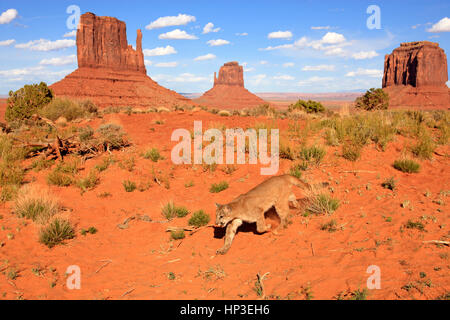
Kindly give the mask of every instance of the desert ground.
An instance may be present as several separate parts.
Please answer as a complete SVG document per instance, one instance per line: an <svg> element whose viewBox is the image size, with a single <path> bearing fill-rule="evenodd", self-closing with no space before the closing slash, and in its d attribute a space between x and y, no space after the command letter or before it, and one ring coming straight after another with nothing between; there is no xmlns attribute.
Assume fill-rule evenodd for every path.
<svg viewBox="0 0 450 320"><path fill-rule="evenodd" d="M184 110L146 113L118 112L62 124L60 131L89 126L95 129L106 123L121 125L131 144L119 150L101 153L85 161L77 156L66 156L64 161L81 160L76 177L84 177L107 159L112 159L106 169L98 171L98 184L84 192L76 186L61 187L48 184L47 178L57 164L37 170L31 169L36 158L26 159L19 164L27 170L23 183L48 191L59 203L59 215L68 219L75 228L75 237L50 249L38 241L41 225L15 214L15 201L3 201L0 206L0 299L359 299L436 299L448 296L450 288L448 243L450 239L448 206L450 185L449 143L437 143L430 159L420 159L412 156L410 149L419 139L406 127L393 135L383 148L371 141L364 146L359 160L349 161L342 156L342 143L328 143L325 130L313 125L330 118L304 116L282 118L265 115L260 116L218 115L205 110L188 108ZM171 160L171 133L178 128L192 129L194 120L203 122L203 128L267 127L280 129L283 143L290 144L294 149L313 145L322 147L326 153L322 160L308 164L301 173L303 179L314 183L329 182L326 193L341 204L334 212L306 215L309 195L294 186L293 191L302 204L302 208L291 208L290 226L278 233L258 234L252 224L240 229L229 252L225 255L216 255L216 250L222 246L224 233L221 228L202 228L193 233L186 231L183 240L172 240L168 227L186 227L193 212L203 209L215 223L215 203L227 203L268 178L260 175L260 165L245 165L208 167L200 165L174 165ZM161 207L171 201L190 210L186 217L167 220L162 214ZM81 290L69 290L66 285L66 270L72 264L81 268ZM394 161L406 156L412 158L422 166L418 173L405 173L393 168ZM366 290L367 268L374 265L381 269L381 290ZM279 174L289 173L294 165L303 162L294 156L293 160L281 159ZM144 152L156 147L162 157L155 162L142 156ZM230 187L219 193L210 193L211 184L227 181ZM133 192L125 192L123 181L134 181L139 187ZM444 134L432 126L426 126L436 141ZM381 186L391 176L395 182L394 190ZM273 211L267 218L275 229L278 222ZM80 234L91 226L98 231L94 234Z"/></svg>

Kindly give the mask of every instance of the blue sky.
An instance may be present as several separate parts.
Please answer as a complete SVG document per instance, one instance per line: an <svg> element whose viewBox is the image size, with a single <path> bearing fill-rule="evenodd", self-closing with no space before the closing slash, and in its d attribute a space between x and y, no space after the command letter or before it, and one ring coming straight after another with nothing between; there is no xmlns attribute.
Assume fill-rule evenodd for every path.
<svg viewBox="0 0 450 320"><path fill-rule="evenodd" d="M181 92L202 92L212 88L213 74L227 61L238 61L244 65L246 87L253 92L333 92L358 90L381 86L384 57L402 42L425 40L438 42L448 55L450 51L450 1L404 1L400 0L380 1L303 1L299 0L217 1L208 0L174 1L133 0L125 1L65 1L57 0L49 1L1 0L0 5L0 94L5 94L26 84L45 81L51 84L77 68L75 38L66 24L71 14L66 11L70 5L79 6L81 13L92 12L98 15L115 17L127 23L128 42L134 46L137 29L143 29L143 45L148 75L165 87ZM367 12L369 5L376 5L380 10L380 29L368 28L367 21L375 11Z"/></svg>

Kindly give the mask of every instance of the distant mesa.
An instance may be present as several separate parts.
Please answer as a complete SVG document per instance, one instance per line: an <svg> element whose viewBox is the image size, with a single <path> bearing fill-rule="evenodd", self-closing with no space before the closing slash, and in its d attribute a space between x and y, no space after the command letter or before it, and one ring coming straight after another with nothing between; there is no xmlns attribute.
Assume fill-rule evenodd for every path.
<svg viewBox="0 0 450 320"><path fill-rule="evenodd" d="M147 107L159 107L163 106L170 107L174 105L191 103L191 101L177 93L161 86L147 76L142 48L142 35L141 30L137 30L136 50L127 42L126 23L111 17L99 17L92 13L86 13L81 16L79 27L77 31L77 47L78 69L60 81L51 86L56 96L62 96L74 99L90 99L100 107L116 106Z"/></svg>
<svg viewBox="0 0 450 320"><path fill-rule="evenodd" d="M214 73L214 87L210 90L206 92L199 98L193 101L198 103L217 108L236 109L241 109L254 107L266 103L264 100L246 90L244 86L244 71L242 66L240 66L238 62L227 62L220 68L218 78L216 73Z"/></svg>
<svg viewBox="0 0 450 320"><path fill-rule="evenodd" d="M446 109L450 108L450 91L446 84L448 77L447 58L443 49L439 47L438 43L426 41L403 43L390 54L385 57L384 73L382 86L385 91L389 93L390 99L390 106L394 108L399 107L429 109Z"/></svg>

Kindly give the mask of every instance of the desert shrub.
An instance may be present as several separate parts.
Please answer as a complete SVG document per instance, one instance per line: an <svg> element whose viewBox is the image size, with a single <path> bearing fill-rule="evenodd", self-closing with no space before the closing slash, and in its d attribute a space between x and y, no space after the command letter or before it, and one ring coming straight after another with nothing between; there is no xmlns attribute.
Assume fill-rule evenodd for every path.
<svg viewBox="0 0 450 320"><path fill-rule="evenodd" d="M205 226L209 223L210 219L209 215L208 215L202 210L198 210L200 211L195 212L189 220L188 222L190 226L199 227Z"/></svg>
<svg viewBox="0 0 450 320"><path fill-rule="evenodd" d="M394 163L394 168L400 171L407 173L418 173L420 170L420 164L412 160L408 159L402 159L400 160L396 160Z"/></svg>
<svg viewBox="0 0 450 320"><path fill-rule="evenodd" d="M219 193L229 188L229 186L228 182L224 181L216 184L212 184L210 188L210 192L213 193Z"/></svg>
<svg viewBox="0 0 450 320"><path fill-rule="evenodd" d="M31 165L34 171L38 172L49 168L53 165L55 161L51 159L48 160L44 157L39 157L39 158L33 161Z"/></svg>
<svg viewBox="0 0 450 320"><path fill-rule="evenodd" d="M418 139L417 143L413 146L411 150L414 155L419 158L424 159L431 159L434 152L435 146L433 140L429 134L427 133L422 133L418 138Z"/></svg>
<svg viewBox="0 0 450 320"><path fill-rule="evenodd" d="M20 185L24 179L25 173L24 169L20 167L17 163L13 162L0 161L0 186L15 185Z"/></svg>
<svg viewBox="0 0 450 320"><path fill-rule="evenodd" d="M323 148L315 146L310 146L312 147L303 147L300 151L300 158L304 160L309 162L313 162L317 164L319 164L325 156L326 152Z"/></svg>
<svg viewBox="0 0 450 320"><path fill-rule="evenodd" d="M308 113L321 113L325 111L325 107L319 102L310 100L307 101L299 99L296 103L289 106L288 111L291 112L298 110L304 111Z"/></svg>
<svg viewBox="0 0 450 320"><path fill-rule="evenodd" d="M146 159L148 159L154 162L157 162L162 159L162 156L160 154L158 149L154 148L152 148L144 153L143 157Z"/></svg>
<svg viewBox="0 0 450 320"><path fill-rule="evenodd" d="M161 212L164 217L169 220L171 220L176 217L181 218L187 216L189 213L188 209L184 207L179 207L174 205L173 201L169 201L167 204L162 207Z"/></svg>
<svg viewBox="0 0 450 320"><path fill-rule="evenodd" d="M89 126L87 127L83 127L78 129L78 136L80 140L80 141L84 143L94 139L94 130Z"/></svg>
<svg viewBox="0 0 450 320"><path fill-rule="evenodd" d="M297 165L293 165L290 169L289 174L294 177L298 179L300 179L301 178L303 169L302 164L295 164Z"/></svg>
<svg viewBox="0 0 450 320"><path fill-rule="evenodd" d="M6 186L2 186L0 194L0 201L2 202L14 200L17 195L20 187L20 185L4 185Z"/></svg>
<svg viewBox="0 0 450 320"><path fill-rule="evenodd" d="M40 231L39 238L39 242L45 245L50 248L52 248L57 245L62 243L66 240L72 239L75 237L75 233L74 229L68 220L56 218Z"/></svg>
<svg viewBox="0 0 450 320"><path fill-rule="evenodd" d="M54 98L51 102L41 109L39 113L43 116L53 121L57 120L58 118L63 117L68 121L73 121L73 120L85 117L87 113L80 105L80 104L75 101L64 98Z"/></svg>
<svg viewBox="0 0 450 320"><path fill-rule="evenodd" d="M331 214L338 209L340 205L339 200L331 198L328 194L316 194L309 198L307 209L306 208L307 213L318 214L320 214L325 213L329 215Z"/></svg>
<svg viewBox="0 0 450 320"><path fill-rule="evenodd" d="M137 186L135 182L128 180L122 182L123 186L126 192L130 193L136 190L137 188Z"/></svg>
<svg viewBox="0 0 450 320"><path fill-rule="evenodd" d="M389 105L389 95L381 89L372 88L366 92L363 96L356 99L355 104L356 108L357 108L369 111L378 110L383 110L388 109Z"/></svg>
<svg viewBox="0 0 450 320"><path fill-rule="evenodd" d="M109 158L104 158L101 163L96 165L95 168L97 171L102 172L108 169L109 166L113 163L114 163L114 159L111 157L107 157Z"/></svg>
<svg viewBox="0 0 450 320"><path fill-rule="evenodd" d="M90 227L87 229L81 229L80 232L81 235L86 236L88 234L92 234L92 235L97 233L99 231L94 227Z"/></svg>
<svg viewBox="0 0 450 320"><path fill-rule="evenodd" d="M58 202L54 197L50 196L48 192L38 188L34 186L25 186L21 189L20 189L16 200L15 201L15 213L21 218L25 218L33 220L35 222L43 224L47 223L49 219L55 215L58 211L59 206Z"/></svg>
<svg viewBox="0 0 450 320"><path fill-rule="evenodd" d="M418 221L408 220L405 226L408 229L416 229L421 231L425 231L425 227L422 222Z"/></svg>
<svg viewBox="0 0 450 320"><path fill-rule="evenodd" d="M83 178L78 179L77 183L76 183L79 188L84 192L94 189L98 184L99 183L99 179L96 172L97 171L91 170L87 176Z"/></svg>
<svg viewBox="0 0 450 320"><path fill-rule="evenodd" d="M361 154L362 148L361 146L350 142L345 142L342 147L342 156L346 159L350 161L356 161L360 158Z"/></svg>
<svg viewBox="0 0 450 320"><path fill-rule="evenodd" d="M332 128L327 128L327 129L325 132L325 138L327 145L332 146L338 146L339 144L339 140L336 133L336 130Z"/></svg>
<svg viewBox="0 0 450 320"><path fill-rule="evenodd" d="M63 187L67 187L73 184L74 181L72 176L71 176L56 169L55 169L51 171L47 177L47 182L49 185L53 185Z"/></svg>
<svg viewBox="0 0 450 320"><path fill-rule="evenodd" d="M48 87L46 83L42 82L40 84L26 85L22 88L14 92L12 91L9 92L9 97L7 101L8 106L7 107L5 117L8 122L19 120L29 119L32 115L37 113L46 105L52 101L53 95L52 91Z"/></svg>
<svg viewBox="0 0 450 320"><path fill-rule="evenodd" d="M122 169L126 170L130 172L133 172L135 168L136 164L136 162L134 156L132 156L124 159L120 162L119 163L119 167Z"/></svg>
<svg viewBox="0 0 450 320"><path fill-rule="evenodd" d="M125 132L123 132L122 127L118 125L112 124L105 124L99 127L98 132L100 136L100 143L104 145L107 150L115 149L119 149L128 145L128 143L125 138Z"/></svg>
<svg viewBox="0 0 450 320"><path fill-rule="evenodd" d="M272 117L276 115L277 113L276 109L268 104L263 104L249 110L248 114L251 116L257 117L258 116L268 116Z"/></svg>
<svg viewBox="0 0 450 320"><path fill-rule="evenodd" d="M329 233L336 232L338 230L337 227L337 221L333 219L329 221L329 222L322 224L320 228L321 230L331 232Z"/></svg>
<svg viewBox="0 0 450 320"><path fill-rule="evenodd" d="M179 230L175 231L171 231L171 238L174 240L180 240L185 238L185 234L184 230Z"/></svg>
<svg viewBox="0 0 450 320"><path fill-rule="evenodd" d="M396 180L392 177L387 179L381 184L383 188L388 189L394 191L396 188Z"/></svg>
<svg viewBox="0 0 450 320"><path fill-rule="evenodd" d="M98 108L95 103L94 104L91 100L87 99L88 100L85 100L78 102L81 108L87 112L89 114L93 115L97 115L98 113Z"/></svg>

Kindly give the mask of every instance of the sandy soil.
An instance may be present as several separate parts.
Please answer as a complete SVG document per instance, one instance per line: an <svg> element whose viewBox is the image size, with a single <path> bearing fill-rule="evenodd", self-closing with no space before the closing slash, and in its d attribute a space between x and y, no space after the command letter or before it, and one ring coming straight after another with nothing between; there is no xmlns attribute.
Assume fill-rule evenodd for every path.
<svg viewBox="0 0 450 320"><path fill-rule="evenodd" d="M91 121L89 125L95 128L103 121L121 123L134 145L115 154L120 160L135 155L136 167L132 173L114 165L100 175L100 184L93 190L81 195L78 188L49 187L53 194L59 198L70 221L76 225L77 237L64 245L50 249L38 243L39 225L15 217L11 202L0 205L0 244L0 267L6 263L18 271L18 277L12 281L0 272L0 299L256 299L255 284L257 274L269 273L264 283L266 297L273 299L304 299L308 290L315 299L334 299L338 294L366 288L367 268L373 264L381 268L381 290L370 290L368 299L433 299L450 290L449 263L449 248L423 242L449 236L449 204L436 204L440 191L449 190L450 172L448 158L436 155L432 161L423 161L421 173L411 175L396 171L391 165L401 154L405 141L400 136L383 152L377 151L373 145L365 148L361 160L354 164L338 156L339 148L329 147L322 165L306 173L311 181L328 181L334 190L333 197L340 199L341 207L331 216L304 217L292 208L292 224L278 235L270 232L259 236L251 226L240 230L227 256L216 256L215 251L224 244L221 229L204 229L180 241L171 241L167 226L186 226L190 216L162 224L161 206L171 199L193 212L203 208L214 220L215 202L226 203L265 180L259 173L259 166L242 165L230 176L218 169L214 172L204 172L201 166L174 166L170 159L170 152L175 143L170 142L170 134L177 128L192 129L194 120L202 120L205 128L211 123L222 123L230 127L245 127L256 122L273 122L265 118L221 117L204 112L194 113L182 112L166 114L122 115L115 114ZM150 180L152 167L170 177L170 189L155 184L146 192L125 193L122 182L128 179L138 182ZM81 268L81 290L67 290L65 270L73 264ZM166 159L156 164L138 155L151 147L157 147ZM418 220L421 216L427 232L402 228L409 219ZM48 171L27 174L27 181L44 186ZM231 187L217 195L208 191L211 184L226 180ZM398 181L397 192L383 189L380 183L393 175ZM337 219L339 230L333 233L320 230L320 225L332 219ZM152 221L132 220L126 230L117 227L126 219L135 215L148 216ZM99 230L95 235L80 236L80 230L93 226ZM84 173L102 161L102 157L85 162ZM288 172L292 162L282 159L280 173ZM287 130L289 120L278 120L280 130ZM449 146L438 149L440 154L449 154ZM298 198L305 198L300 189L293 188ZM195 186L186 189L185 184L192 180ZM402 209L401 204L410 200L410 206ZM32 268L42 269L41 274L34 274ZM110 197L102 198L98 195L110 192ZM163 125L154 124L156 120L164 121ZM8 239L7 234L14 234L14 239ZM168 279L171 272L176 279ZM219 271L214 274L207 270Z"/></svg>

